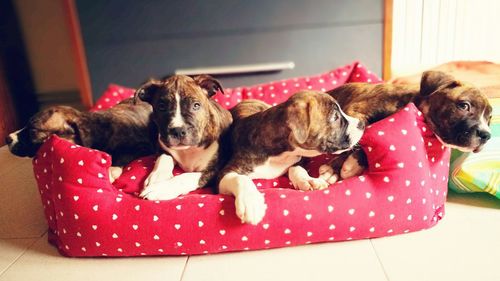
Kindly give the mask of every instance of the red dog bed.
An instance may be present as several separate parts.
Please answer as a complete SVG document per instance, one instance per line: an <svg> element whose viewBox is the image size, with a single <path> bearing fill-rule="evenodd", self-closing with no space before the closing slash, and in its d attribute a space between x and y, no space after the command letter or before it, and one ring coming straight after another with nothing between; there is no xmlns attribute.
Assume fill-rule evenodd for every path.
<svg viewBox="0 0 500 281"><path fill-rule="evenodd" d="M338 241L386 236L421 230L435 225L443 216L446 197L449 153L427 128L421 114L411 103L403 110L368 127L361 143L368 156L369 168L364 175L336 183L325 190L306 192L294 190L286 177L270 180L255 180L256 184L264 194L268 209L263 221L256 226L241 223L235 214L234 199L230 196L211 194L208 188L168 201L147 201L136 197L145 178L154 165L154 157L147 157L134 161L124 169L124 173L114 184L110 184L107 177L111 159L106 153L74 145L54 136L42 146L33 162L36 177L49 226L49 241L55 245L62 254L75 257L90 256L187 255L273 248L329 241ZM244 98L258 98L270 103L279 103L300 89L328 90L346 82L359 81L380 82L377 78L357 62L322 75L281 81L250 87L227 89L225 95L218 94L216 98L223 105L229 108ZM134 92L130 89L112 85L96 105L96 109L108 108ZM316 176L318 167L328 156L312 159L309 169Z"/></svg>

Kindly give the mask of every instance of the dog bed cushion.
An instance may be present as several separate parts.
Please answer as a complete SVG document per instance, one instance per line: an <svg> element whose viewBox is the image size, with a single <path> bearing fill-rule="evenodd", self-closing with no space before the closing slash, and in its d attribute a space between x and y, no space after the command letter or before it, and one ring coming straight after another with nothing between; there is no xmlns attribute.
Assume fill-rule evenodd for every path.
<svg viewBox="0 0 500 281"><path fill-rule="evenodd" d="M254 180L265 197L268 208L263 221L255 226L241 223L234 211L234 197L214 194L207 188L167 201L147 201L137 197L144 179L152 168L155 159L151 156L136 160L124 168L123 175L111 185L107 177L111 160L109 154L72 144L54 135L41 147L33 161L34 170L49 226L49 241L55 245L63 255L78 257L96 256L188 255L273 248L330 241L339 241L387 236L426 229L436 224L444 215L450 153L434 136L425 125L423 117L412 103L403 110L368 127L360 143L368 156L369 168L363 175L333 184L325 190L305 192L294 190L285 176L272 180ZM291 79L249 87L226 89L226 96L219 93L215 97L222 105L229 108L245 98L257 98L272 104L279 103L299 89L328 90L346 82L359 81L381 82L378 78L357 62L318 76ZM112 85L95 106L96 110L107 108L134 92L130 89ZM317 175L318 166L331 156L326 155L312 159L308 168L313 175Z"/></svg>

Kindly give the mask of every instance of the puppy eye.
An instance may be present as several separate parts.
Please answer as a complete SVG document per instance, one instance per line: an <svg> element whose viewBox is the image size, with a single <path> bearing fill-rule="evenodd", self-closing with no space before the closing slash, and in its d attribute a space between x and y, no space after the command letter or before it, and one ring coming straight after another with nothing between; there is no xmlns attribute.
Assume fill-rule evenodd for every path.
<svg viewBox="0 0 500 281"><path fill-rule="evenodd" d="M160 102L159 104L158 102L158 107L157 107L159 111L166 111L167 108L166 103L162 102Z"/></svg>
<svg viewBox="0 0 500 281"><path fill-rule="evenodd" d="M201 103L197 102L194 102L192 106L193 110L197 111L198 110L201 108Z"/></svg>
<svg viewBox="0 0 500 281"><path fill-rule="evenodd" d="M459 102L457 105L459 109L466 111L470 111L471 108L471 104L468 102L462 101L464 102Z"/></svg>

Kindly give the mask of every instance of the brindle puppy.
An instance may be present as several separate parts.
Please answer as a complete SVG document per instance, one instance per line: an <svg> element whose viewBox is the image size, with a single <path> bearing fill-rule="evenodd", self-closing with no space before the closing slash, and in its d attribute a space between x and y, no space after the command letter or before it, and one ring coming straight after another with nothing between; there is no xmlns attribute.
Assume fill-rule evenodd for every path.
<svg viewBox="0 0 500 281"><path fill-rule="evenodd" d="M136 93L136 97L151 104L153 108L152 118L158 129L158 134L156 138L163 153L157 160L151 173L145 182L144 189L140 196L149 200L165 200L173 198L209 184L225 163L230 147L224 143L224 137L232 121L230 113L211 98L218 90L222 91L222 87L217 80L207 75L201 75L193 78L182 75L175 75L162 80L152 80L142 86ZM172 173L174 164L178 164L186 173L174 177Z"/></svg>
<svg viewBox="0 0 500 281"><path fill-rule="evenodd" d="M440 71L427 71L422 74L420 86L381 84L376 85L365 83L352 83L341 86L327 93L335 98L346 113L360 119L366 124L370 124L380 120L396 112L412 101L423 114L426 122L436 135L439 140L446 146L467 152L479 152L491 136L489 126L492 110L487 98L478 88L458 81L453 77ZM340 178L344 179L361 174L367 166L366 154L359 148L353 152L347 152L334 159L328 164L320 167L321 177L330 183L334 183Z"/></svg>
<svg viewBox="0 0 500 281"><path fill-rule="evenodd" d="M33 157L41 146L50 136L54 134L76 144L106 152L112 156L112 166L122 166L140 157L156 153L156 144L150 140L155 131L154 127L150 120L152 109L149 104L142 102L135 104L132 99L127 99L107 110L92 112L82 112L68 106L54 106L41 111L32 117L24 128L9 135L6 140L10 150L14 155L25 157ZM118 177L122 169L113 168L111 181Z"/></svg>
<svg viewBox="0 0 500 281"><path fill-rule="evenodd" d="M364 127L359 120L345 115L333 98L322 92L305 91L295 94L283 103L273 107L257 101L248 101L241 103L232 109L234 121L231 133L231 140L233 151L231 158L219 175L218 186L220 194L230 194L235 196L236 213L243 222L254 224L259 223L265 214L266 206L263 195L259 192L251 179L273 179L288 172L289 179L296 188L301 190L320 189L328 186L326 181L310 177L305 169L296 164L304 157L312 157L325 153L338 153L349 149L358 142L363 132Z"/></svg>

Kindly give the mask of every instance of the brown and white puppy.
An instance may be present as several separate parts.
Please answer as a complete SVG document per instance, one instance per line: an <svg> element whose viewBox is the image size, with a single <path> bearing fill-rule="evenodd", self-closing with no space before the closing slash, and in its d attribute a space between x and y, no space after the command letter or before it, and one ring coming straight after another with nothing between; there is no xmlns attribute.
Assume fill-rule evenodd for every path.
<svg viewBox="0 0 500 281"><path fill-rule="evenodd" d="M33 157L41 146L50 136L54 134L76 144L106 152L112 156L112 166L122 166L139 157L150 155L156 152L156 144L150 141L151 135L154 131L154 127L150 120L152 109L149 104L142 102L136 104L133 99L127 99L107 110L92 112L83 112L68 106L54 106L41 111L34 115L24 128L7 136L6 141L11 152L15 155L23 157ZM113 174L111 180L117 178L121 173L121 169L114 167L110 170Z"/></svg>
<svg viewBox="0 0 500 281"><path fill-rule="evenodd" d="M328 92L331 96L335 98L346 113L360 119L366 124L370 124L380 120L396 112L412 101L423 114L426 122L442 143L447 146L466 152L479 152L491 136L489 124L491 118L492 108L486 96L477 88L471 85L458 81L454 77L439 71L425 71L422 76L420 86L382 84L354 83L346 84ZM345 153L332 161L327 165L320 167L321 177L330 183L361 174L367 166L366 154L359 149L353 152Z"/></svg>
<svg viewBox="0 0 500 281"><path fill-rule="evenodd" d="M159 156L151 173L146 180L140 197L150 200L167 200L189 192L206 185L212 181L217 173L223 166L227 157L229 146L223 144L226 132L232 122L231 114L211 98L218 90L222 91L222 86L218 81L207 75L201 75L193 78L182 75L175 75L162 80L151 80L140 87L136 93L136 97L151 104L153 108L152 118L158 129L157 140L163 153ZM172 173L175 164L179 165L186 173L174 177Z"/></svg>
<svg viewBox="0 0 500 281"><path fill-rule="evenodd" d="M264 216L267 206L262 195L257 189L251 179L272 179L287 173L292 184L298 189L305 190L326 188L328 184L323 180L310 177L305 169L300 166L294 166L304 157L312 157L325 153L338 153L350 149L358 142L362 135L364 127L360 121L344 114L334 99L330 96L322 92L304 91L295 94L283 103L273 107L269 107L259 101L248 101L241 103L231 110L234 118L231 136L233 154L227 165L222 170L218 178L219 193L234 195L237 216L245 223L258 224Z"/></svg>

